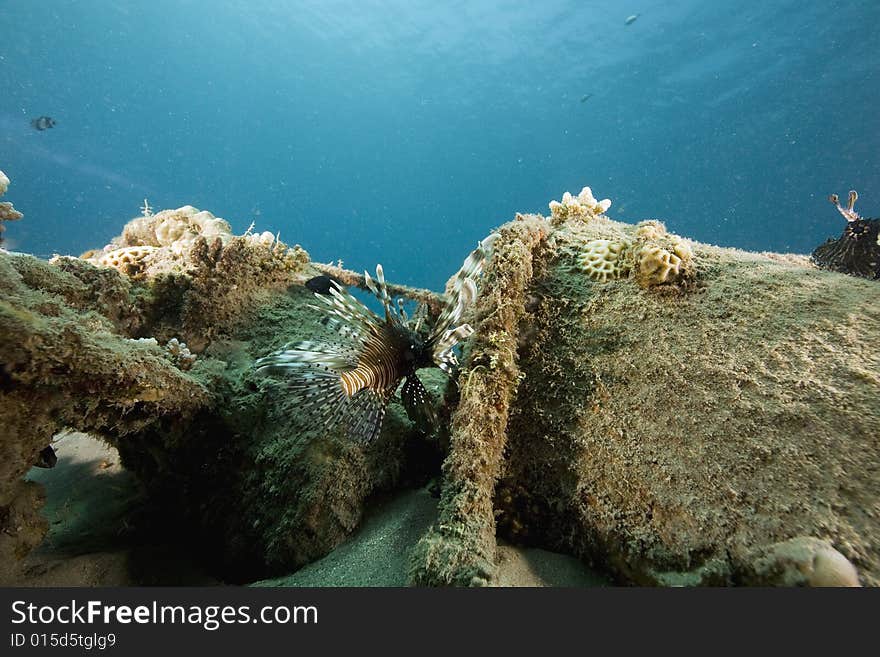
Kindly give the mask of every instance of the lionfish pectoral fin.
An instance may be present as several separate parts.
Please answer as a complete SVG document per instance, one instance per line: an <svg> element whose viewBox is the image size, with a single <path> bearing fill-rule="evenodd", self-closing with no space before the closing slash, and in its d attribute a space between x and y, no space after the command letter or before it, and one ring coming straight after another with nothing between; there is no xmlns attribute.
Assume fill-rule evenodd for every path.
<svg viewBox="0 0 880 657"><path fill-rule="evenodd" d="M347 406L344 420L347 425L347 436L350 440L363 444L367 444L373 441L380 433L388 402L373 390L363 389L351 397Z"/></svg>
<svg viewBox="0 0 880 657"><path fill-rule="evenodd" d="M432 396L425 388L417 376L413 374L407 377L401 391L401 395L404 407L409 418L423 433L429 435L434 432L439 423Z"/></svg>

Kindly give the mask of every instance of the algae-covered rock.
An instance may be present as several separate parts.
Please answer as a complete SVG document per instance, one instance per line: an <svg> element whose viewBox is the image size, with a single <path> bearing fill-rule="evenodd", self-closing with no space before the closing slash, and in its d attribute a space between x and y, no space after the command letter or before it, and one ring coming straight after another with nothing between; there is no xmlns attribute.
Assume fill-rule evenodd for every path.
<svg viewBox="0 0 880 657"><path fill-rule="evenodd" d="M814 269L806 258L749 253L670 238L661 226L630 226L597 215L586 217L525 218L534 225L559 226L520 258L494 261L487 269L481 297L500 309L473 323L477 331L464 367L459 410L453 417L439 522L411 565L415 582L479 584L490 578L494 536L573 554L611 573L621 582L649 584L791 584L796 580L767 565L769 547L802 535L824 541L840 572L851 562L864 584L880 584L880 443L880 350L880 291L876 284ZM679 243L682 278L645 286L637 275L603 282L581 271L578 254L598 241L650 243L673 254ZM514 222L500 229L499 254L521 243ZM507 302L518 306L502 322ZM815 584L823 580L804 577L799 583Z"/></svg>
<svg viewBox="0 0 880 657"><path fill-rule="evenodd" d="M439 463L435 448L414 431L398 405L391 406L382 436L367 448L308 429L280 383L253 374L253 359L292 341L326 333L312 307L313 295L302 283L315 275L305 252L259 234L208 240L201 234L170 239L169 217L189 217L189 227L199 214L177 211L142 217L129 224L115 245L133 258L124 266L102 261L117 251L86 259L57 257L50 262L0 251L0 428L0 552L11 569L45 534L39 487L21 480L59 430L71 428L100 437L118 449L124 466L133 472L148 495L150 517L180 531L180 541L196 539L206 564L225 579L242 579L287 572L328 553L357 526L366 501L375 491L411 481L421 483ZM439 395L441 380L429 374L425 383Z"/></svg>

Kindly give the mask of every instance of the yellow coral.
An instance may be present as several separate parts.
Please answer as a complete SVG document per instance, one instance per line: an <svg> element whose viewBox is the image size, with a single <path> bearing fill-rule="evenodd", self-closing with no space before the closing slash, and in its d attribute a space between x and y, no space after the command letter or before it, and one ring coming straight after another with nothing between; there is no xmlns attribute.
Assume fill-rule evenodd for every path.
<svg viewBox="0 0 880 657"><path fill-rule="evenodd" d="M647 245L639 250L636 279L640 286L647 287L677 280L681 272L681 265L682 261L680 257L657 245Z"/></svg>
<svg viewBox="0 0 880 657"><path fill-rule="evenodd" d="M680 258L683 263L686 263L692 260L693 256L692 250L688 242L683 239L678 238L673 247L673 253Z"/></svg>
<svg viewBox="0 0 880 657"><path fill-rule="evenodd" d="M633 259L635 263L635 279L640 286L645 288L657 285L681 282L693 276L694 271L692 250L688 242L676 235L668 233L664 224L656 219L638 222L635 232L635 246L633 250Z"/></svg>
<svg viewBox="0 0 880 657"><path fill-rule="evenodd" d="M568 192L563 193L562 202L551 201L549 205L551 212L551 222L557 226L571 218L576 218L586 221L604 213L611 207L611 199L604 199L598 202L594 197L590 187L584 187L576 197Z"/></svg>
<svg viewBox="0 0 880 657"><path fill-rule="evenodd" d="M587 243L577 257L577 267L595 281L602 282L619 278L627 273L630 268L626 255L631 243L625 241L614 241L606 239L597 239Z"/></svg>
<svg viewBox="0 0 880 657"><path fill-rule="evenodd" d="M143 273L149 257L158 250L157 247L147 246L136 246L132 247L126 247L105 252L91 259L98 265L115 268L125 275L133 278L138 276Z"/></svg>

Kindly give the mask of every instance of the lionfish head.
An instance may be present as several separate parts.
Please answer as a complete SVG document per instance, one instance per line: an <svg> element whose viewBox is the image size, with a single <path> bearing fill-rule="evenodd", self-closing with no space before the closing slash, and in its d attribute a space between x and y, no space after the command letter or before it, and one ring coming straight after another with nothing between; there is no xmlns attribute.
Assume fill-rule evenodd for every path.
<svg viewBox="0 0 880 657"><path fill-rule="evenodd" d="M322 322L339 335L336 341L306 341L293 344L257 360L255 365L259 373L281 375L290 393L308 418L310 426L322 426L329 430L339 423L345 424L349 438L367 443L378 435L388 403L402 382L401 397L408 416L427 432L437 425L433 399L416 375L418 369L437 366L449 375L457 365L455 347L474 331L462 318L477 296L477 280L498 234L494 233L481 242L465 261L453 279L445 304L435 322L428 328L419 312L410 320L400 299L392 302L381 265L377 266L375 280L365 271L365 285L384 306L384 319L378 316L333 280L326 294L314 294L319 303L311 306L324 314Z"/></svg>

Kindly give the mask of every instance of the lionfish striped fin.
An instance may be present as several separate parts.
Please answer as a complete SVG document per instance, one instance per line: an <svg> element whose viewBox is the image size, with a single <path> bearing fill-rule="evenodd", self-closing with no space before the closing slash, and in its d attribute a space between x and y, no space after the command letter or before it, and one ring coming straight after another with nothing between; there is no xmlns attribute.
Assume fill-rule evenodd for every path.
<svg viewBox="0 0 880 657"><path fill-rule="evenodd" d="M458 363L452 350L458 342L472 334L473 330L466 324L459 325L461 318L477 297L477 289L475 280L481 274L484 263L490 254L493 244L499 238L499 233L492 233L478 244L477 248L470 253L454 277L447 302L431 332L429 339L433 348L433 359L438 366L448 373Z"/></svg>
<svg viewBox="0 0 880 657"><path fill-rule="evenodd" d="M418 377L414 374L407 377L401 391L401 396L404 407L410 420L415 423L419 430L426 434L432 434L439 423L431 394L426 390Z"/></svg>
<svg viewBox="0 0 880 657"><path fill-rule="evenodd" d="M368 334L376 331L382 320L350 294L334 284L331 288L328 295L315 295L327 308L314 305L310 306L324 313L329 312L335 315L354 329L358 329Z"/></svg>
<svg viewBox="0 0 880 657"><path fill-rule="evenodd" d="M347 435L349 439L361 443L369 443L377 437L381 429L388 402L374 390L364 389L349 399L344 414L347 425Z"/></svg>
<svg viewBox="0 0 880 657"><path fill-rule="evenodd" d="M405 322L405 314L401 314L398 310L393 304L387 288L387 284L384 275L384 270L381 264L377 264L376 271L376 280L374 281L366 270L364 274L365 283L368 288L380 301L383 305L387 319L393 323L401 325Z"/></svg>
<svg viewBox="0 0 880 657"><path fill-rule="evenodd" d="M318 365L334 371L342 371L355 367L357 363L357 352L353 349L344 345L333 344L324 342L304 341L297 343L290 343L280 350L259 359L254 363L258 371L273 371L277 372L286 369L298 369L310 365Z"/></svg>
<svg viewBox="0 0 880 657"><path fill-rule="evenodd" d="M331 429L339 410L344 409L347 399L339 384L339 373L316 363L301 362L297 368L288 363L279 365L263 362L256 371L260 374L283 374L286 389L292 400L303 412L303 416L308 419L307 428L315 428L323 426ZM270 356L259 361L265 361L273 357Z"/></svg>

